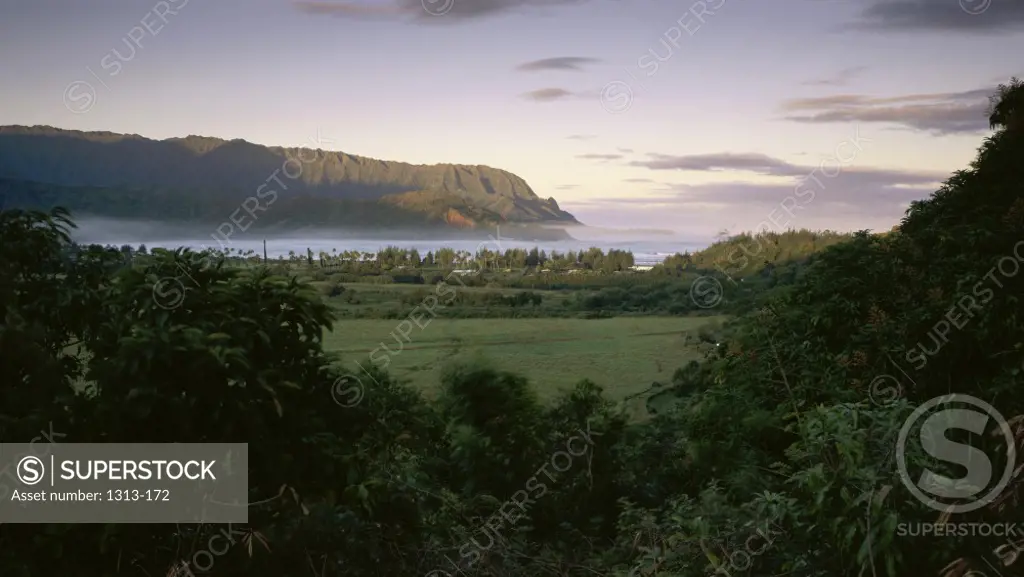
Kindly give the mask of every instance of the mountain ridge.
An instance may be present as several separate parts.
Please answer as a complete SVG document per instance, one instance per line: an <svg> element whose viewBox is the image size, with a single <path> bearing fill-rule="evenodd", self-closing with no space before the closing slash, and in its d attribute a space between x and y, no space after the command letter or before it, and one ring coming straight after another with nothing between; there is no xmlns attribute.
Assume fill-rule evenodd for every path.
<svg viewBox="0 0 1024 577"><path fill-rule="evenodd" d="M517 174L484 165L447 164L417 165L398 161L382 160L336 151L298 147L265 146L244 140L191 135L157 140L138 135L103 131L89 132L45 126L0 125L0 175L9 201L45 206L48 202L70 202L72 211L87 208L91 215L125 217L162 217L165 211L154 208L156 190L194 205L188 214L202 220L225 219L222 214L209 214L232 204L238 205L269 184L278 183L276 198L285 197L291 220L307 218L321 226L420 226L465 229L489 228L496 224L533 229L554 226L581 226L574 216L560 208L554 198L543 199ZM88 203L73 190L104 188L108 201L129 203L135 210ZM305 205L329 210L341 219L327 220L311 214L303 218L300 208ZM33 194L25 194L25 182L44 185L42 191L35 185ZM348 212L363 214L371 220L347 218ZM57 192L41 195L50 187Z"/></svg>

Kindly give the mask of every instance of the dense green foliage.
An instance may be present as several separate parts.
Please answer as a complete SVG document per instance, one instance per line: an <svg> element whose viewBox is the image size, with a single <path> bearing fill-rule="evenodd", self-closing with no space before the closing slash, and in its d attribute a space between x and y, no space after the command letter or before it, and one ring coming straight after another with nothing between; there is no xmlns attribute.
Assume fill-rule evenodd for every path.
<svg viewBox="0 0 1024 577"><path fill-rule="evenodd" d="M338 319L313 287L262 267L238 268L190 251L158 252L135 267L118 267L118 251L92 251L85 257L68 260L65 214L0 212L0 353L0 436L27 441L49 422L70 441L174 442L234 441L249 442L251 502L283 496L251 508L251 539L216 560L219 576L444 576L456 574L511 577L770 575L776 576L965 575L969 568L982 573L1005 537L897 537L897 522L932 522L941 517L906 492L890 459L894 440L912 407L946 392L974 395L998 407L1024 441L1024 397L1019 392L1024 356L1024 283L1018 272L1024 257L1024 126L1020 109L1024 87L1016 80L999 93L990 118L996 133L984 142L972 167L956 172L932 198L912 204L899 229L885 236L860 233L821 252L792 282L750 297L769 302L734 322L714 356L676 371L672 387L677 402L648 423L631 426L589 381L549 406L541 404L525 379L481 366L456 367L444 377L441 397L434 404L379 371L361 403L347 409L330 402L332 384L344 373L322 349L322 332ZM175 563L189 559L209 527L153 525L4 525L0 527L0 574L14 576L115 576L127 571L164 576ZM1017 477L990 507L954 517L956 521L1018 521L1023 480ZM172 309L160 305L154 283L188 273L182 300ZM937 322L960 315L961 321L920 364L915 353L931 341ZM875 389L879 375L899 375L899 398L880 399ZM999 435L975 439L991 455L1007 454ZM907 454L911 465L943 470L918 451ZM577 454L560 473L551 468L560 450ZM86 353L82 366L66 353L74 342ZM1020 574L1020 561L1003 574Z"/></svg>
<svg viewBox="0 0 1024 577"><path fill-rule="evenodd" d="M734 278L740 278L757 274L769 277L777 267L795 263L805 263L824 248L849 240L852 235L830 231L818 232L804 229L774 232L743 233L717 241L707 248L692 254L678 254L668 257L657 270L665 274L677 274L690 269L714 270Z"/></svg>

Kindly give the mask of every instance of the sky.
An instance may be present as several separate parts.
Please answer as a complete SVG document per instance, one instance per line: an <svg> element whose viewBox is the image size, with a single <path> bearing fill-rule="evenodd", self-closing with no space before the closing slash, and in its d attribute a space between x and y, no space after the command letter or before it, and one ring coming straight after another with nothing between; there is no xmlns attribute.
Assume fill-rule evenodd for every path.
<svg viewBox="0 0 1024 577"><path fill-rule="evenodd" d="M193 134L282 146L312 146L381 159L423 164L446 163L495 166L523 177L540 197L551 197L585 224L592 226L671 229L702 238L726 231L810 229L887 230L897 224L911 201L928 197L953 171L966 167L987 134L987 95L1024 69L1024 3L1019 0L275 0L0 0L0 124L47 125L68 129L130 133L160 139Z"/></svg>

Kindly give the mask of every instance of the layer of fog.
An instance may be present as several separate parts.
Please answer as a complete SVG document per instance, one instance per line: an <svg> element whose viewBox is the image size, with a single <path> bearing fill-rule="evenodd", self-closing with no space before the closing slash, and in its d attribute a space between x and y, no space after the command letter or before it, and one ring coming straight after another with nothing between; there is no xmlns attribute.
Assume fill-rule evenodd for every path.
<svg viewBox="0 0 1024 577"><path fill-rule="evenodd" d="M261 230L235 231L227 238L208 225L202 226L177 225L163 222L101 218L86 218L76 221L77 228L71 232L73 240L82 244L125 245L172 249L186 247L196 250L215 249L263 255L265 240L267 255L273 259L293 252L304 256L309 248L314 254L350 251L374 252L387 246L418 250L422 254L444 247L473 252L482 249L502 251L515 248L531 249L535 247L548 251L577 251L593 247L633 251L638 263L657 262L673 253L698 250L710 243L699 239L688 239L675 231L552 226L544 228L564 229L572 236L572 240L542 240L532 241L512 239L502 233L502 226L490 231L456 232L441 234L436 230L410 231L323 229L305 229L288 233Z"/></svg>

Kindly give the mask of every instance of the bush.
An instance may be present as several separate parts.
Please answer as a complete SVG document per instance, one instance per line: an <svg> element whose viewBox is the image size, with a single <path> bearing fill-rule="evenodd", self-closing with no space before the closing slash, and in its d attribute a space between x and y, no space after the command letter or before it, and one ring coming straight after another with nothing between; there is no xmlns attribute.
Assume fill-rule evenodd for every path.
<svg viewBox="0 0 1024 577"><path fill-rule="evenodd" d="M405 284L424 284L424 279L421 275L401 274L396 274L392 276L394 283Z"/></svg>

